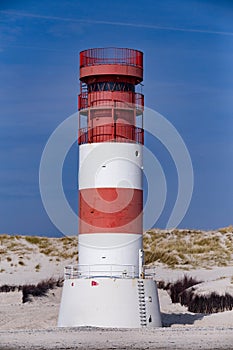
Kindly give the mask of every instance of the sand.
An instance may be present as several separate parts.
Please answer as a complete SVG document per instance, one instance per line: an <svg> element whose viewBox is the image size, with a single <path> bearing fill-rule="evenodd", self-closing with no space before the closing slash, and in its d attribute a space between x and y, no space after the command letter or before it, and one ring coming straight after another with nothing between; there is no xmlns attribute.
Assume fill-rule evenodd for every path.
<svg viewBox="0 0 233 350"><path fill-rule="evenodd" d="M1 344L0 349L59 349L136 349L226 349L232 349L233 339L232 329L216 328L199 328L183 327L182 329L174 328L129 330L109 329L101 329L91 328L87 329L75 328L60 329L52 328L45 330L32 330L22 331L22 330L7 332L0 332Z"/></svg>
<svg viewBox="0 0 233 350"><path fill-rule="evenodd" d="M67 328L59 329L56 327L62 288L56 288L48 293L48 297L34 298L32 302L23 304L21 302L21 292L5 293L1 293L0 306L0 349L95 349L211 349L233 349L233 312L229 311L221 313L209 315L195 314L187 311L187 308L178 304L172 304L171 300L167 292L163 290L159 290L159 297L163 323L165 327L161 329L150 329L120 330L88 328Z"/></svg>

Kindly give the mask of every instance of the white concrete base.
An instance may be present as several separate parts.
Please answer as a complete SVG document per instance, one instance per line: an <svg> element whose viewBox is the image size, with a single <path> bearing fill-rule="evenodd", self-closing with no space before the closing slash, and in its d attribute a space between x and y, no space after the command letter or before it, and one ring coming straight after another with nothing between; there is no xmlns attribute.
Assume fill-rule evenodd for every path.
<svg viewBox="0 0 233 350"><path fill-rule="evenodd" d="M161 319L156 282L150 279L131 279L92 278L88 279L69 279L65 280L63 290L58 323L58 327L73 327L86 326L115 328L129 328L152 327L161 327Z"/></svg>

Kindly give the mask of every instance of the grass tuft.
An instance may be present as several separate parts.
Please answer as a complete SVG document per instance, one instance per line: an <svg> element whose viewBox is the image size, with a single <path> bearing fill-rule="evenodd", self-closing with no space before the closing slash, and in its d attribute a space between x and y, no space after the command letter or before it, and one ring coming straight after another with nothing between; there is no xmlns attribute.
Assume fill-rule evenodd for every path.
<svg viewBox="0 0 233 350"><path fill-rule="evenodd" d="M41 239L39 237L35 236L25 236L25 240L29 243L31 244L35 244L37 245L39 244Z"/></svg>
<svg viewBox="0 0 233 350"><path fill-rule="evenodd" d="M32 301L32 297L42 297L47 296L47 292L50 290L55 288L56 287L61 287L63 283L63 280L61 279L56 280L52 278L49 279L45 280L44 280L39 283L36 285L29 284L22 287L22 291L23 295L22 298L22 302L24 303Z"/></svg>
<svg viewBox="0 0 233 350"><path fill-rule="evenodd" d="M35 267L36 272L40 272L39 271L41 267L40 263L39 265L38 263Z"/></svg>
<svg viewBox="0 0 233 350"><path fill-rule="evenodd" d="M0 293L5 293L18 291L22 290L22 286L18 285L20 286L12 285L5 285L7 284L0 286Z"/></svg>
<svg viewBox="0 0 233 350"><path fill-rule="evenodd" d="M158 288L162 289L167 290L170 296L173 303L177 303L180 302L180 296L182 292L191 287L202 282L203 281L199 281L194 278L193 278L186 275L181 279L180 279L173 283L167 283L166 285L164 281L162 281L158 282Z"/></svg>
<svg viewBox="0 0 233 350"><path fill-rule="evenodd" d="M207 296L199 296L195 294L194 295L194 290L190 289L191 290L184 291L180 294L179 298L181 305L187 306L188 307L188 311L195 313L203 313L208 314L215 313L232 310L233 308L233 298L230 294L226 293L225 295L218 295L218 294L214 292Z"/></svg>

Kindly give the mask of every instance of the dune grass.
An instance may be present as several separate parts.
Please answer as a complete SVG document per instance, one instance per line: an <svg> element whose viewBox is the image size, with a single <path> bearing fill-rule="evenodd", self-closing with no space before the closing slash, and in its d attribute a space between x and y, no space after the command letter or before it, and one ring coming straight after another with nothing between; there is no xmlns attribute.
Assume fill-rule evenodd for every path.
<svg viewBox="0 0 233 350"><path fill-rule="evenodd" d="M3 234L5 235L0 235L0 259L10 261L9 253L13 253L22 259L22 257L26 255L29 256L35 253L39 253L51 258L68 259L72 259L78 255L78 248L77 236L71 237L53 238L34 236L14 236Z"/></svg>
<svg viewBox="0 0 233 350"><path fill-rule="evenodd" d="M25 240L31 244L37 244L35 245L39 244L41 239L39 237L35 236L25 236Z"/></svg>
<svg viewBox="0 0 233 350"><path fill-rule="evenodd" d="M159 281L157 284L158 288L166 290L170 296L173 303L179 303L182 305L187 307L189 312L198 313L210 314L219 312L228 311L233 309L233 298L230 294L226 293L223 295L219 295L215 292L213 292L208 295L198 295L192 287L202 282L195 279L191 277L185 276L183 278L179 279L175 282L171 283L166 283L163 281Z"/></svg>
<svg viewBox="0 0 233 350"><path fill-rule="evenodd" d="M170 296L173 303L177 303L180 302L180 295L187 289L193 286L202 282L186 275L183 278L179 279L175 282L171 283L166 283L163 281L159 281L158 284L158 288L162 289L167 290Z"/></svg>
<svg viewBox="0 0 233 350"><path fill-rule="evenodd" d="M24 303L32 301L32 297L42 297L47 296L47 293L48 291L57 287L61 287L63 284L63 280L61 279L55 280L57 279L51 278L42 281L35 285L31 284L23 285L22 288L22 294L23 294L22 298L22 302Z"/></svg>
<svg viewBox="0 0 233 350"><path fill-rule="evenodd" d="M186 270L193 268L202 268L200 267L210 268L214 266L226 266L233 265L233 226L213 231L189 230L174 229L168 230L151 229L144 233L143 238L143 243L145 255L145 264L163 264L170 268L180 268ZM74 260L78 261L78 240L77 236L57 238L51 238L35 236L12 236L4 234L0 236L0 260L6 260L9 264L11 258L10 253L17 255L26 265L26 261L33 254L39 253L47 257L49 261Z"/></svg>
<svg viewBox="0 0 233 350"><path fill-rule="evenodd" d="M233 309L233 298L230 294L226 293L225 295L219 295L215 292L213 292L209 295L206 296L193 294L195 292L191 289L187 290L184 290L179 296L179 302L183 305L188 307L188 311L195 313L202 313L209 314L221 312L225 311L229 311Z"/></svg>
<svg viewBox="0 0 233 350"><path fill-rule="evenodd" d="M233 265L233 233L230 232L231 228L220 231L213 231L205 232L194 230L180 230L176 229L171 231L151 230L147 231L144 235L143 241L145 254L145 264L161 263L166 265L171 268L181 268L186 269L202 267L221 266Z"/></svg>

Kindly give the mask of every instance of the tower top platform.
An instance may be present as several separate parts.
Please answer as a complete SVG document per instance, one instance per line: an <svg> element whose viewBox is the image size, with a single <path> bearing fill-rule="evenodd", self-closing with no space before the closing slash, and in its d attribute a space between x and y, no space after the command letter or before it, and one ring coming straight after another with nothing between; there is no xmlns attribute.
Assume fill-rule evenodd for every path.
<svg viewBox="0 0 233 350"><path fill-rule="evenodd" d="M95 76L98 75L110 77L110 76L117 77L127 77L133 79L135 84L140 83L143 79L143 52L137 50L126 48L117 48L110 47L106 48L94 48L85 50L80 52L80 81L87 82Z"/></svg>

